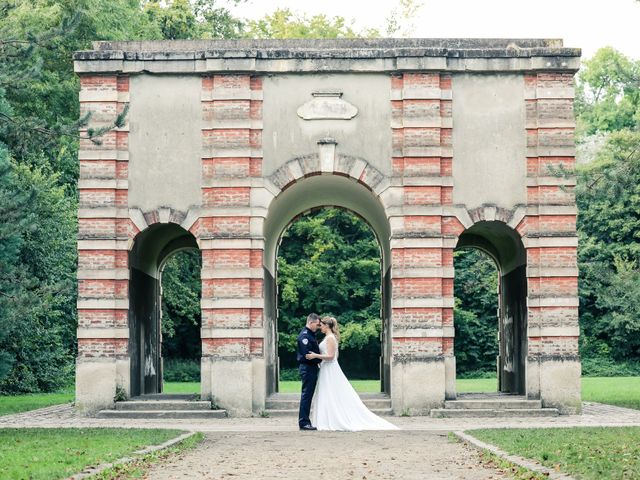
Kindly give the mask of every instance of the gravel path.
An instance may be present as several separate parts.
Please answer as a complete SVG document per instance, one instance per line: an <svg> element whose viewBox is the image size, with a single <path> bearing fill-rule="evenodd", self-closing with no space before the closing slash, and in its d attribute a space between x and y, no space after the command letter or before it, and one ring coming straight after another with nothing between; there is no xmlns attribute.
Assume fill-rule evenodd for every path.
<svg viewBox="0 0 640 480"><path fill-rule="evenodd" d="M426 431L416 432L362 432L354 433L332 432L296 432L276 433L254 432L249 434L213 432L207 434L205 439L198 447L154 466L146 478L153 479L178 479L183 478L206 479L292 479L303 480L326 479L455 479L484 480L510 478L491 466L484 464L478 453L465 445L449 439L447 433Z"/></svg>

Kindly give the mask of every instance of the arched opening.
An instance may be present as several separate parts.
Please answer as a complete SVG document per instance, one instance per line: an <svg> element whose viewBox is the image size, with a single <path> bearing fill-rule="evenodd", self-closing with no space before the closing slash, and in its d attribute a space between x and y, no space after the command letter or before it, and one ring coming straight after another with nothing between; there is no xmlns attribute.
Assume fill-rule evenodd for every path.
<svg viewBox="0 0 640 480"><path fill-rule="evenodd" d="M130 376L131 380L130 391L131 396L158 393L163 391L162 352L162 328L161 324L162 312L162 272L165 265L172 255L183 250L198 250L196 239L192 234L175 224L153 224L137 236L129 255L130 278L129 283L129 346L131 367Z"/></svg>
<svg viewBox="0 0 640 480"><path fill-rule="evenodd" d="M526 252L519 234L501 221L480 221L461 233L455 250L475 249L482 251L492 259L497 268L497 318L494 323L497 327L497 357L496 361L497 379L497 388L500 393L526 394L527 319L526 299L527 295ZM475 273L483 275L493 274L490 268Z"/></svg>
<svg viewBox="0 0 640 480"><path fill-rule="evenodd" d="M390 246L390 227L382 205L372 192L362 185L346 177L335 175L317 175L300 180L283 191L270 205L264 228L265 236L264 264L265 274L265 355L267 374L266 385L267 395L274 393L278 390L279 367L278 348L278 298L277 281L278 275L277 256L282 235L295 218L304 213L320 207L338 207L351 211L366 221L375 235L380 251L380 293L381 349L378 369L380 372L381 392L390 393L390 369L391 345L389 332L391 311Z"/></svg>
<svg viewBox="0 0 640 480"><path fill-rule="evenodd" d="M311 311L324 315L333 315L339 320L341 333L340 360L343 372L351 380L378 380L377 384L366 382L357 386L368 391L381 391L380 378L381 338L382 327L381 312L381 255L380 246L373 231L366 221L351 211L343 208L322 207L298 216L287 227L280 239L277 257L278 313L277 329L279 366L279 381L298 380L298 374L295 353L297 336L304 324L306 315ZM277 390L283 391L281 383Z"/></svg>

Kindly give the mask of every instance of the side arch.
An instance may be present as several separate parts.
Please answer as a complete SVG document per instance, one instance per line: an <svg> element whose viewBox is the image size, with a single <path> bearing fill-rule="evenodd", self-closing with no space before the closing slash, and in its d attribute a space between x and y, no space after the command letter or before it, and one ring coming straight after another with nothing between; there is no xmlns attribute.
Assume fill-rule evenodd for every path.
<svg viewBox="0 0 640 480"><path fill-rule="evenodd" d="M456 249L476 248L488 254L495 261L499 274L499 306L498 310L499 330L499 355L497 360L498 382L499 391L505 393L526 394L527 334L527 286L526 251L519 233L501 220L481 220L463 231L458 237Z"/></svg>
<svg viewBox="0 0 640 480"><path fill-rule="evenodd" d="M166 260L177 251L188 249L198 249L198 245L194 236L179 225L172 223L154 223L139 233L134 239L129 254L129 315L130 389L131 396L153 393L158 393L162 391L161 320L161 273Z"/></svg>

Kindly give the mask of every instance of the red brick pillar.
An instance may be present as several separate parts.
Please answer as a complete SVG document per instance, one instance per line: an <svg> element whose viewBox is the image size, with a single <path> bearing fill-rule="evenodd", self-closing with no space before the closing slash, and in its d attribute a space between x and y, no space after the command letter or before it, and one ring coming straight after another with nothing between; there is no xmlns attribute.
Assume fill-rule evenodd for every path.
<svg viewBox="0 0 640 480"><path fill-rule="evenodd" d="M79 191L78 271L78 354L76 368L76 403L81 410L95 410L112 405L117 387L129 391L128 324L128 242L134 233L128 217L127 192L128 124L121 128L112 130L100 137L99 144L86 139L80 140L79 155L80 168ZM128 76L110 74L106 75L81 75L80 80L81 114L91 113L89 126L94 129L111 124L129 101ZM84 128L79 133L86 137L88 129Z"/></svg>
<svg viewBox="0 0 640 480"><path fill-rule="evenodd" d="M262 79L245 75L214 75L202 78L203 131L202 190L202 205L201 216L192 229L201 246L203 262L202 277L202 396L213 400L232 414L250 414L256 404L264 403L264 378L263 287L262 258L263 254L262 225L264 213L256 210L253 189L261 178L262 148Z"/></svg>
<svg viewBox="0 0 640 480"><path fill-rule="evenodd" d="M575 183L574 174L563 175L562 171L573 172L575 163L573 96L573 75L562 73L540 73L525 76L527 145L527 215L518 227L518 231L523 235L527 254L528 300L528 337L527 392L530 397L542 399L544 405L559 407L565 412L580 410L580 361L578 355L578 288Z"/></svg>
<svg viewBox="0 0 640 480"><path fill-rule="evenodd" d="M443 402L451 387L446 387L447 372L453 368L455 382L455 361L453 355L453 269L452 252L455 245L453 217L446 217L442 206L452 204L451 77L437 73L406 73L392 77L393 151L393 184L403 186L402 214L391 218L392 236L392 398L395 412L426 413Z"/></svg>

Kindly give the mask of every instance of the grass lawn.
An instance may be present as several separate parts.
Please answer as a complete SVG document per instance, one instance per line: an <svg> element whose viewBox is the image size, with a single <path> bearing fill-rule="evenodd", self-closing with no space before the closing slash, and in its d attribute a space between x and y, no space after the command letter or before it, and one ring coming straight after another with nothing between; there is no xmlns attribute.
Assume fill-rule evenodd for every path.
<svg viewBox="0 0 640 480"><path fill-rule="evenodd" d="M581 479L631 479L640 478L640 427L605 428L601 427L580 427L576 428L513 429L492 429L474 430L467 432L483 441L493 444L510 453L533 459L548 467L557 469Z"/></svg>
<svg viewBox="0 0 640 480"><path fill-rule="evenodd" d="M114 460L150 445L160 444L179 435L181 431L173 430L120 429L90 428L92 429L0 429L0 470L2 478L15 479L48 479L65 478L90 465L96 465Z"/></svg>
<svg viewBox="0 0 640 480"><path fill-rule="evenodd" d="M584 377L582 380L582 397L584 401L590 401L603 403L636 409L640 409L640 377Z"/></svg>
<svg viewBox="0 0 640 480"><path fill-rule="evenodd" d="M12 414L58 404L68 403L74 401L74 389L72 387L56 393L48 393L8 396L0 396L0 415Z"/></svg>
<svg viewBox="0 0 640 480"><path fill-rule="evenodd" d="M164 393L200 393L200 382L163 382L163 389Z"/></svg>
<svg viewBox="0 0 640 480"><path fill-rule="evenodd" d="M362 393L371 393L380 392L380 380L353 380L349 381L356 391ZM300 393L301 389L301 381L281 381L279 387L279 391L283 393Z"/></svg>
<svg viewBox="0 0 640 480"><path fill-rule="evenodd" d="M583 400L603 403L640 409L640 377L584 377L582 381ZM456 383L458 393L473 392L495 392L497 388L497 379L458 379ZM179 383L165 382L164 391L168 393L200 393L200 384L196 382L188 383ZM380 391L380 380L352 380L351 383L356 391L363 393ZM301 387L299 381L280 381L280 392L287 393L298 393Z"/></svg>
<svg viewBox="0 0 640 480"><path fill-rule="evenodd" d="M476 393L483 392L497 392L497 378L490 378L488 379L456 379L456 387L457 393L463 393L472 392Z"/></svg>
<svg viewBox="0 0 640 480"><path fill-rule="evenodd" d="M163 389L165 393L200 393L200 383L196 382L187 382L183 383L175 382L165 382ZM356 391L364 393L374 392L380 392L380 380L354 380L350 382ZM280 381L279 391L283 393L299 393L301 389L301 385L300 381Z"/></svg>
<svg viewBox="0 0 640 480"><path fill-rule="evenodd" d="M496 380L492 379L466 379L457 381L458 392L486 392L496 391ZM196 382L165 382L163 389L165 393L200 393L200 383ZM380 392L380 380L352 380L350 382L356 391L362 393ZM299 393L301 388L301 381L281 381L279 387L279 391L283 393Z"/></svg>
<svg viewBox="0 0 640 480"><path fill-rule="evenodd" d="M21 395L15 395L0 396L0 415L4 415L22 412L59 404L74 402L74 387L72 386L59 392ZM200 382L165 382L164 389L166 393L200 393Z"/></svg>

